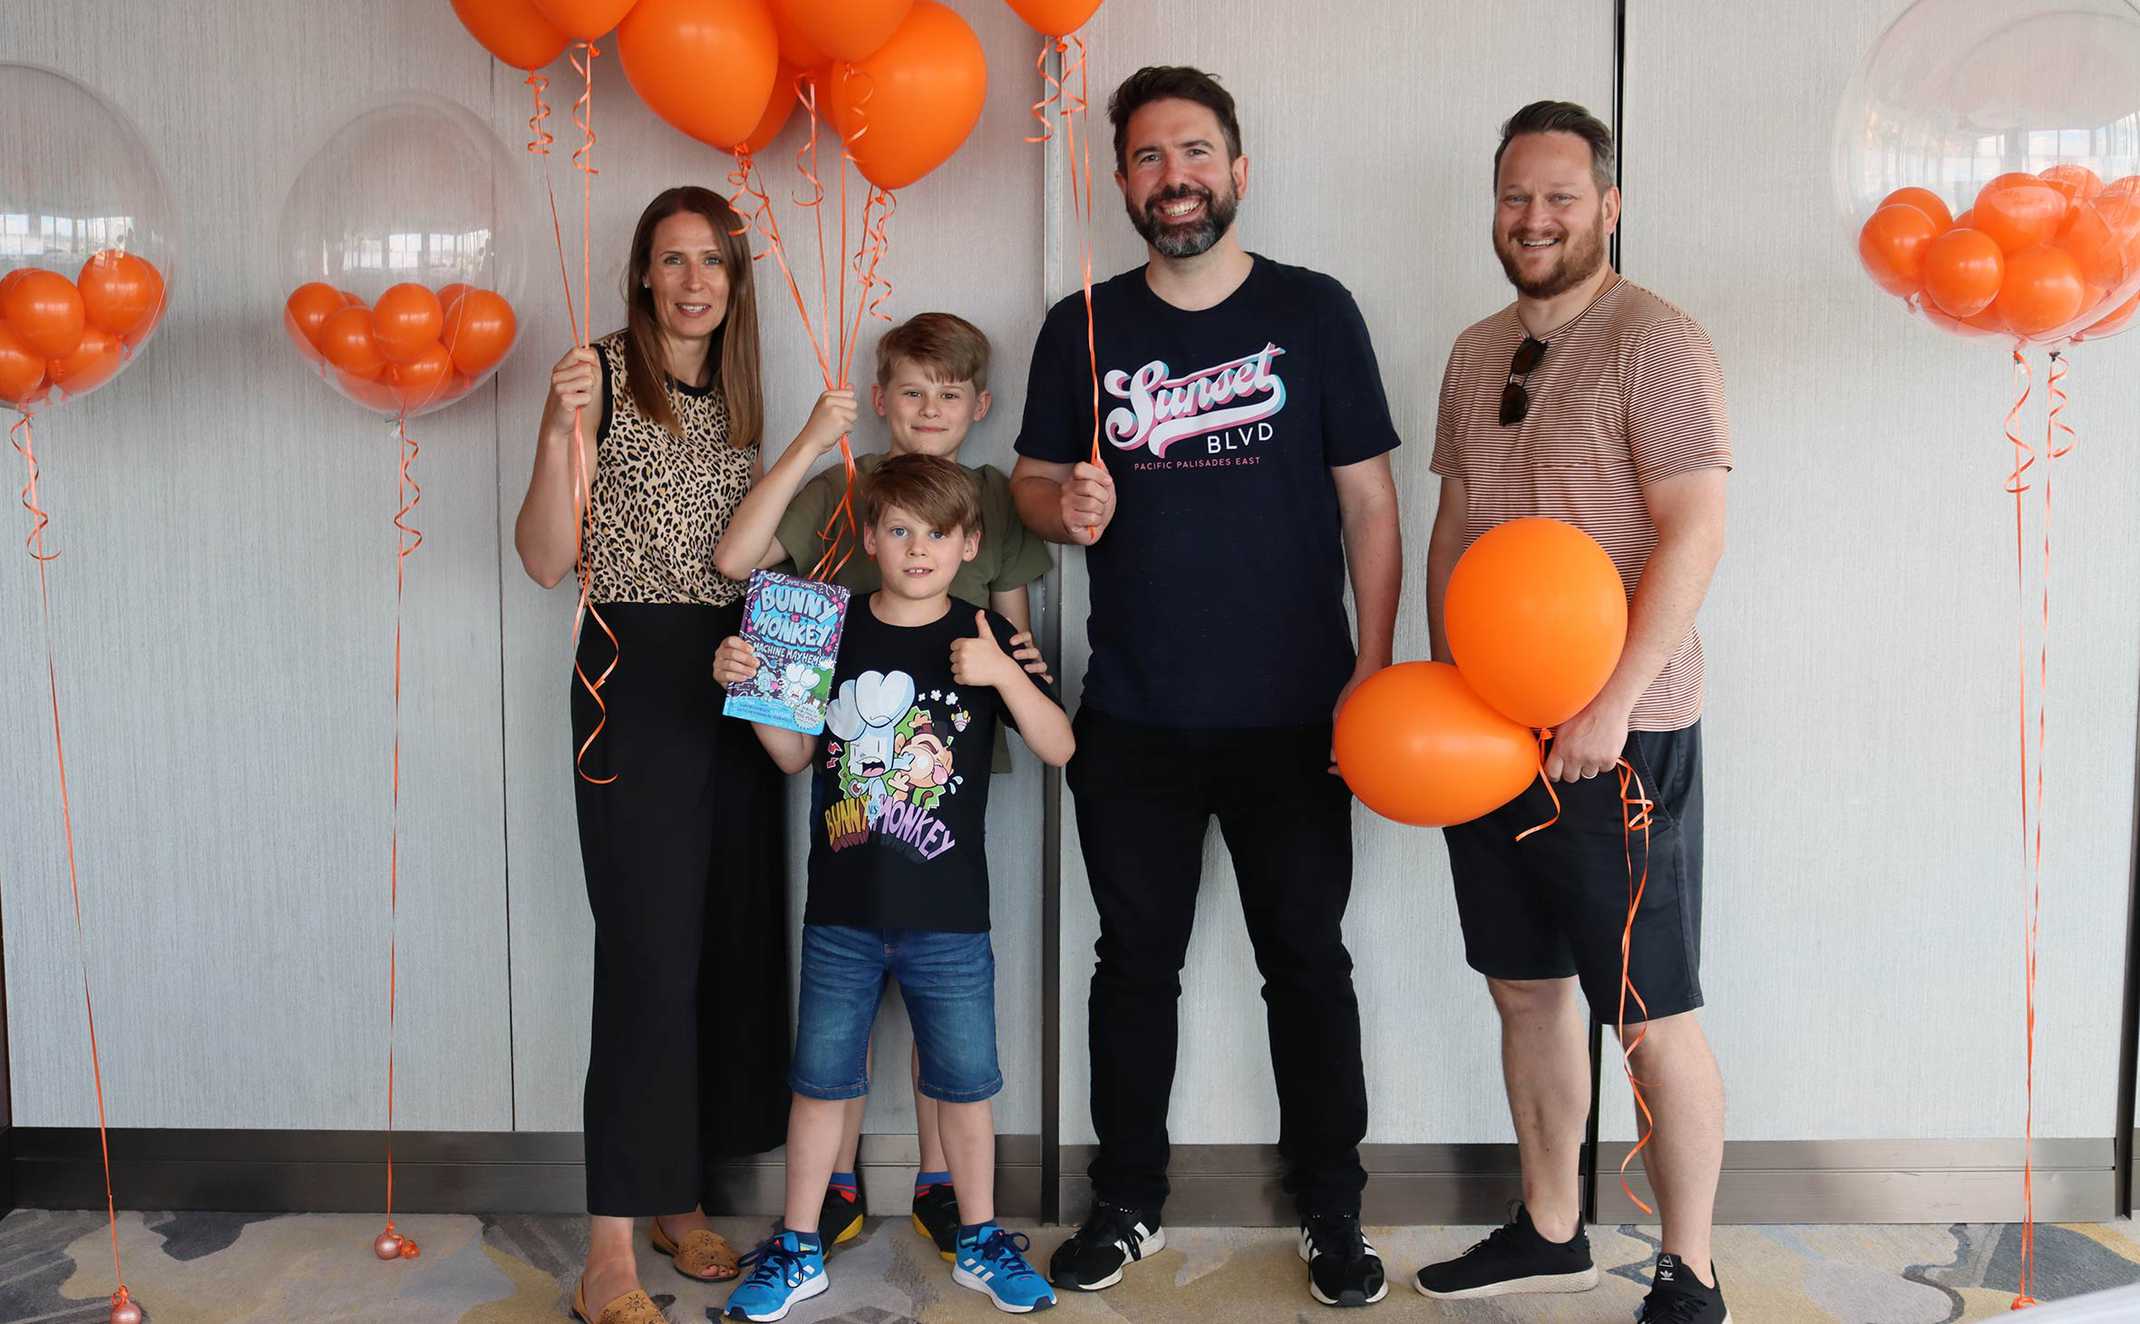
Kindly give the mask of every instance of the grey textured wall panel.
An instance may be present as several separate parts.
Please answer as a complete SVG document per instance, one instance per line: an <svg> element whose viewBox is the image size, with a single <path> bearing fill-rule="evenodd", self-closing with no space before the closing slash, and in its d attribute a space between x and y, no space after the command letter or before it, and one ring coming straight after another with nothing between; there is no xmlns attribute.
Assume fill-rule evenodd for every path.
<svg viewBox="0 0 2140 1324"><path fill-rule="evenodd" d="M279 329L284 286L272 239L282 196L312 148L347 117L401 87L424 87L482 109L489 65L444 7L411 1L340 5L94 2L10 4L0 24L6 58L50 65L86 81L137 121L166 173L187 239L165 327L137 365L97 395L41 420L57 641L90 960L112 1125L361 1128L384 1124L389 751L396 450L385 425L306 376ZM399 1124L419 1128L502 1128L510 1124L499 748L494 416L488 392L420 423L423 548L410 559L404 685ZM0 562L0 715L9 1027L17 1124L87 1126L96 1122L54 781L32 565L14 538Z"/></svg>
<svg viewBox="0 0 2140 1324"><path fill-rule="evenodd" d="M1398 658L1425 657L1424 560L1438 485L1429 472L1434 399L1453 336L1510 299L1489 242L1491 156L1500 122L1524 102L1549 95L1609 106L1612 56L1611 4L1524 3L1494 6L1385 0L1347 4L1312 22L1291 4L1178 0L1165 5L1104 5L1088 29L1099 166L1095 274L1105 277L1144 260L1112 183L1104 100L1121 78L1145 62L1191 63L1220 75L1238 100L1250 175L1239 230L1251 250L1332 273L1352 290L1368 323L1404 445L1393 458L1403 516L1407 574L1395 648ZM1356 871L1346 929L1363 1013L1372 1141L1502 1141L1511 1135L1497 1087L1498 1042L1483 984L1464 965L1440 836L1394 825L1356 810ZM1197 929L1182 982L1182 1045L1170 1128L1177 1143L1269 1142L1279 1126L1259 991L1230 866L1214 830L1207 847ZM1064 1144L1091 1142L1085 1005L1098 929L1066 799L1061 980ZM1083 556L1065 551L1065 657L1075 671L1086 648ZM1075 287L1075 256L1054 255L1057 292Z"/></svg>
<svg viewBox="0 0 2140 1324"><path fill-rule="evenodd" d="M1710 330L1722 357L1741 467L1733 478L1730 547L1704 616L1709 672L1705 1019L1726 1075L1732 1140L2016 1137L2024 1119L2021 932L2026 896L2018 818L2014 514L2001 421L2013 395L2006 354L1996 342L1953 340L1907 318L1858 271L1851 229L1829 198L1830 119L1846 79L1901 3L1826 6L1818 22L1798 8L1673 2L1630 7L1623 243L1626 274L1684 307ZM2097 1138L2112 1132L2132 810L2135 678L2140 672L2140 473L2129 440L2140 392L2128 339L2077 350L2069 383L2081 447L2057 466L2036 1134ZM1623 1087L1608 1089L1607 1136L1633 1134ZM2041 441L2043 354L2031 353L2039 387L2025 426ZM2039 490L2029 494L2033 582Z"/></svg>

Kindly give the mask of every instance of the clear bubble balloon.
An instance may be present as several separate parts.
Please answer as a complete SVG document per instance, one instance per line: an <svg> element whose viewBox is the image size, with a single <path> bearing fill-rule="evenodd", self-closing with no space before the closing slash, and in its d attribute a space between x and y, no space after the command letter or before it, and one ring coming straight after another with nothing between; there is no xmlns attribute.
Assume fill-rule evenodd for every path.
<svg viewBox="0 0 2140 1324"><path fill-rule="evenodd" d="M56 72L23 64L0 63L0 408L34 413L88 394L111 381L131 364L161 326L181 245L169 192L143 137L125 116L81 83Z"/></svg>
<svg viewBox="0 0 2140 1324"><path fill-rule="evenodd" d="M1932 324L1954 334L2041 345L2099 339L2125 328L2140 297L2140 9L2126 0L1918 0L1881 35L1847 89L1834 124L1834 168L1838 198L1867 276Z"/></svg>
<svg viewBox="0 0 2140 1324"><path fill-rule="evenodd" d="M361 113L329 138L300 173L284 205L277 233L286 296L280 314L284 336L308 369L347 398L382 415L411 417L441 409L468 394L495 371L516 342L526 266L524 168L481 120L454 102L412 92Z"/></svg>

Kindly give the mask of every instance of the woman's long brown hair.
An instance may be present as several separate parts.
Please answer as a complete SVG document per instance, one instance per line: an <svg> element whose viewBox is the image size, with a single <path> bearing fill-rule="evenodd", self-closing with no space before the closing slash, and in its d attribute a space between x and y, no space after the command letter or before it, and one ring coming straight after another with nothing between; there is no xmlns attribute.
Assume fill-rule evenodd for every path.
<svg viewBox="0 0 2140 1324"><path fill-rule="evenodd" d="M654 231L661 221L679 213L701 214L719 237L728 281L727 306L709 345L709 357L728 412L729 443L740 450L758 442L763 424L757 304L753 279L754 265L743 221L721 196L699 186L679 186L662 191L644 209L635 229L624 284L628 316L626 341L627 389L640 412L677 436L682 429L664 382L666 361L652 294L647 285Z"/></svg>

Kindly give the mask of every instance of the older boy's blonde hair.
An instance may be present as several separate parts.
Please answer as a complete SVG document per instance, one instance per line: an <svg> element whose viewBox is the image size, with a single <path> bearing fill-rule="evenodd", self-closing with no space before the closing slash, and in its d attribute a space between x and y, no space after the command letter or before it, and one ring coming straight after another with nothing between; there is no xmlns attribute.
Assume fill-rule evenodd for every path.
<svg viewBox="0 0 2140 1324"><path fill-rule="evenodd" d="M926 369L935 381L948 383L970 381L977 392L987 389L991 347L987 338L975 325L951 313L929 312L914 316L883 334L877 345L877 385L888 386L895 361L903 359Z"/></svg>
<svg viewBox="0 0 2140 1324"><path fill-rule="evenodd" d="M979 489L974 477L953 460L917 453L906 453L885 458L865 477L862 490L863 519L866 526L875 527L884 512L895 505L935 530L947 532L954 529L979 536L981 529Z"/></svg>

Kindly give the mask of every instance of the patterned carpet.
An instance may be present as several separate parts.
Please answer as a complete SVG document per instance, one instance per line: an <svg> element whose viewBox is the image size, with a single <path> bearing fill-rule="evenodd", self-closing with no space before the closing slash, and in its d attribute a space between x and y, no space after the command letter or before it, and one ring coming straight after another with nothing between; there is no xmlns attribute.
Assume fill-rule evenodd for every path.
<svg viewBox="0 0 2140 1324"><path fill-rule="evenodd" d="M372 1255L376 1216L127 1213L119 1219L120 1244L131 1287L153 1324L260 1324L320 1321L411 1324L555 1324L568 1318L568 1297L583 1248L581 1220L556 1217L413 1216L400 1221L422 1246L421 1258L386 1265ZM2009 1225L1733 1227L1720 1230L1716 1255L1737 1324L1936 1324L2003 1317L2017 1282L2019 1234ZM1169 1229L1169 1247L1104 1294L1067 1297L1051 1319L1148 1324L1194 1321L1328 1321L1330 1313L1308 1300L1291 1233L1281 1229ZM1605 1280L1582 1296L1453 1304L1430 1302L1410 1289L1410 1275L1421 1263L1463 1250L1483 1229L1409 1227L1371 1230L1392 1272L1392 1291L1370 1318L1508 1324L1530 1321L1626 1321L1640 1301L1656 1244L1644 1228L1593 1229L1593 1248ZM951 1284L947 1266L904 1220L876 1220L831 1260L832 1291L789 1315L794 1324L924 1324L1000 1320L986 1299ZM0 1320L10 1324L102 1324L108 1313L111 1246L99 1213L24 1211L0 1219ZM2039 1228L2034 1294L2044 1301L2140 1282L2140 1231L2124 1222ZM678 1324L716 1318L726 1290L681 1280L641 1237L641 1277ZM763 1220L720 1220L721 1231L742 1247L762 1233ZM1068 1231L1030 1228L1039 1262Z"/></svg>

